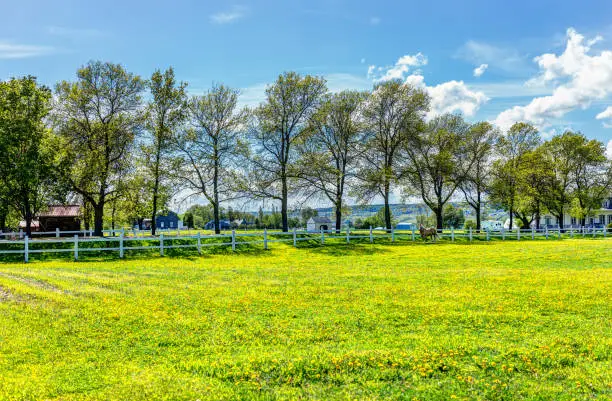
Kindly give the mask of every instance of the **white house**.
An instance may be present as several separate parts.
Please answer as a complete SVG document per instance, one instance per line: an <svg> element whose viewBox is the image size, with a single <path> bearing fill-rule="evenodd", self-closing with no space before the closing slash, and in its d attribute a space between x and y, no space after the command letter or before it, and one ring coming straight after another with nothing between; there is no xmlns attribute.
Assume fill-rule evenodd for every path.
<svg viewBox="0 0 612 401"><path fill-rule="evenodd" d="M307 222L307 231L312 232L318 232L322 229L326 231L327 230L331 229L332 225L332 221L327 217L315 216L310 218Z"/></svg>
<svg viewBox="0 0 612 401"><path fill-rule="evenodd" d="M585 225L589 227L602 227L612 223L612 195L602 203L602 208L593 211L591 215L586 218ZM540 217L540 226L543 227L555 228L559 227L559 220L550 214L546 214ZM581 224L580 220L570 216L569 211L565 211L563 218L563 227L568 228L574 227L575 228L579 228Z"/></svg>

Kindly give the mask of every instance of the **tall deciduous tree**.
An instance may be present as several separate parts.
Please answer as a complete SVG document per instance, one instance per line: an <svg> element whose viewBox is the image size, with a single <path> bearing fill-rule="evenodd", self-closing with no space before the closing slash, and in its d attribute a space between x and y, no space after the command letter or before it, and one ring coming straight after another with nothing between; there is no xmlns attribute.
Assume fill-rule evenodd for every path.
<svg viewBox="0 0 612 401"><path fill-rule="evenodd" d="M102 236L103 228L104 208L109 198L118 196L132 159L130 155L134 147L135 138L142 128L141 94L144 88L144 82L139 77L126 71L122 65L96 61L89 63L77 71L77 82L60 82L56 88L58 108L55 115L59 134L63 140L64 158L71 167L66 177L72 186L93 209L95 235Z"/></svg>
<svg viewBox="0 0 612 401"><path fill-rule="evenodd" d="M246 153L246 143L241 140L241 131L245 129L248 117L248 110L238 110L237 105L239 91L220 85L215 85L206 95L193 97L189 103L189 111L190 127L178 135L175 144L181 156L181 168L177 169L177 177L192 191L192 195L203 195L213 207L213 216L215 233L220 233L220 203L227 200L235 190L234 186L237 175L236 171L239 166L240 156Z"/></svg>
<svg viewBox="0 0 612 401"><path fill-rule="evenodd" d="M251 140L253 148L253 155L250 159L250 166L245 190L254 198L265 199L273 199L281 202L282 231L288 231L288 202L290 189L289 180L297 176L297 159L296 144L306 135L305 128L311 116L317 109L323 97L327 90L325 80L310 75L302 76L294 72L288 72L279 76L275 83L266 89L266 101L254 111L255 123L251 131Z"/></svg>
<svg viewBox="0 0 612 401"><path fill-rule="evenodd" d="M298 164L299 177L304 180L310 188L324 195L332 204L335 211L335 226L337 231L341 230L342 220L342 211L344 204L344 197L349 179L354 176L358 159L363 151L363 143L365 125L363 121L362 111L366 94L361 92L351 91L345 91L329 97L312 117L309 123L308 130L309 134L304 144L300 148L300 160Z"/></svg>
<svg viewBox="0 0 612 401"><path fill-rule="evenodd" d="M470 130L465 145L465 149L468 155L468 158L473 159L473 164L460 184L460 188L464 195L466 202L473 208L476 218L476 229L480 231L481 227L482 209L485 194L489 191L494 155L494 149L498 136L497 130L488 122L481 122L473 125Z"/></svg>
<svg viewBox="0 0 612 401"><path fill-rule="evenodd" d="M53 181L52 175L55 171L52 164L54 158L49 146L50 137L44 121L50 110L51 91L46 87L38 85L34 77L29 76L19 79L13 79L0 83L0 164L3 170L0 179L4 196L20 213L26 224L25 228L27 236L31 236L31 223L35 214L47 203L50 187ZM2 220L7 217L3 215Z"/></svg>
<svg viewBox="0 0 612 401"><path fill-rule="evenodd" d="M390 196L393 189L397 184L404 171L405 158L402 152L410 138L416 135L423 127L423 117L429 106L429 99L424 91L397 80L377 84L368 100L363 112L368 133L365 143L366 148L358 176L360 182L357 193L360 197L369 198L379 195L383 198L384 204L385 227L390 230L392 226L390 205Z"/></svg>
<svg viewBox="0 0 612 401"><path fill-rule="evenodd" d="M512 228L517 194L519 168L525 154L535 149L540 143L540 136L536 128L526 123L520 122L514 124L504 136L500 137L497 145L497 149L502 158L495 162L493 171L494 181L492 185L493 195L494 200L505 208L509 212L510 228Z"/></svg>
<svg viewBox="0 0 612 401"><path fill-rule="evenodd" d="M156 216L159 209L165 207L167 203L159 201L168 197L160 197L160 190L162 186L167 185L171 174L173 163L173 137L187 115L186 111L187 97L185 90L186 84L176 82L173 68L169 68L163 72L156 70L147 84L153 97L147 106L147 130L148 134L142 147L144 158L144 164L148 171L151 179L151 225L152 235L156 234Z"/></svg>
<svg viewBox="0 0 612 401"><path fill-rule="evenodd" d="M451 198L472 166L476 155L466 151L467 141L470 131L470 125L459 115L446 114L432 119L427 125L426 129L410 138L405 147L409 162L405 168L405 178L410 189L418 194L426 205L435 213L437 229L442 229L444 221L443 214L445 205Z"/></svg>

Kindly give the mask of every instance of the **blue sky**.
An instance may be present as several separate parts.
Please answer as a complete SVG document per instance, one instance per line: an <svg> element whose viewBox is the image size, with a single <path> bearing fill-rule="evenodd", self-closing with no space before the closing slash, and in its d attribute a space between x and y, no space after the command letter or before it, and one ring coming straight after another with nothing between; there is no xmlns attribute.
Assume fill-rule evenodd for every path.
<svg viewBox="0 0 612 401"><path fill-rule="evenodd" d="M213 2L209 1L107 1L103 2L22 0L1 5L3 23L0 27L0 79L31 73L50 86L59 80L74 79L76 69L89 60L97 59L122 63L131 71L147 77L156 69L172 65L180 79L188 81L192 93L200 93L216 81L242 89L244 104L255 105L262 99L264 87L281 72L289 70L326 76L331 90L370 88L375 81L397 76L428 89L432 98L432 113L448 111L462 112L471 120L491 120L503 127L517 120L530 120L547 136L571 127L608 144L612 136L612 1L603 1L432 1L420 2L306 1Z"/></svg>

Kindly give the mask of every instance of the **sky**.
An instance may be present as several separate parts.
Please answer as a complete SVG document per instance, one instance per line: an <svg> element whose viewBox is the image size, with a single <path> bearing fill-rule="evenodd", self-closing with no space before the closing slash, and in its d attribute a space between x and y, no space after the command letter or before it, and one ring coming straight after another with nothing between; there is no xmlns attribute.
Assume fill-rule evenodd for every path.
<svg viewBox="0 0 612 401"><path fill-rule="evenodd" d="M51 87L59 80L74 80L76 69L92 59L122 63L130 71L148 78L155 69L173 67L179 79L188 82L190 93L201 94L216 82L242 89L241 103L254 106L263 99L265 87L284 71L325 76L330 90L369 89L377 82L392 78L399 78L428 90L432 100L431 115L446 112L461 112L470 121L488 120L506 130L514 121L528 121L539 127L544 139L572 128L605 143L612 158L612 0L559 1L538 0L426 1L252 1L232 2L210 1L129 1L3 0L0 4L0 79L30 74Z"/></svg>

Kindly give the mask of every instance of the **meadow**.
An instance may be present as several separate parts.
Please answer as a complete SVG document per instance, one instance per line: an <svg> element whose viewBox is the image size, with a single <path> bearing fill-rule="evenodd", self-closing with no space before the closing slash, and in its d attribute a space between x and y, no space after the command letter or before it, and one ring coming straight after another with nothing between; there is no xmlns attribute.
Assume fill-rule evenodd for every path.
<svg viewBox="0 0 612 401"><path fill-rule="evenodd" d="M227 250L202 256L192 255L78 261L42 259L29 263L0 263L0 400L134 400L279 399L534 400L611 399L612 393L612 238L555 241L499 241L474 243L386 243L321 246L313 244L296 247L277 243L269 251L257 250L233 254Z"/></svg>

